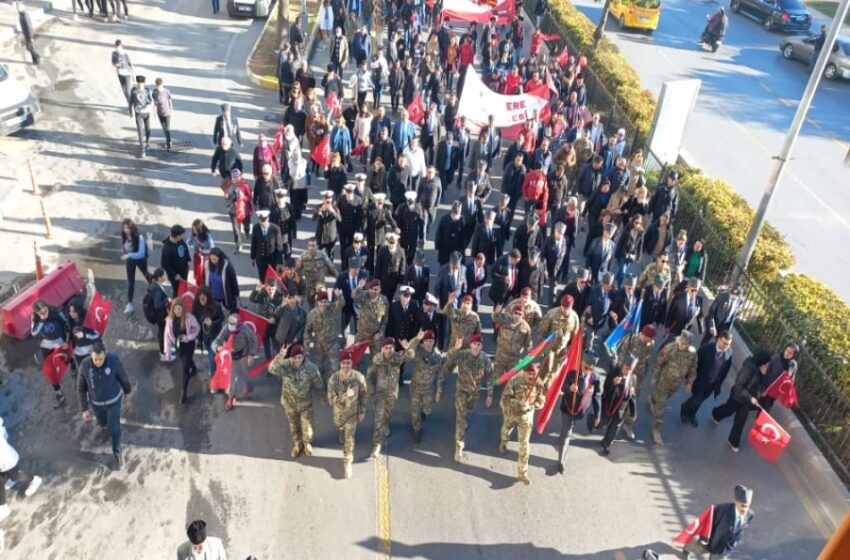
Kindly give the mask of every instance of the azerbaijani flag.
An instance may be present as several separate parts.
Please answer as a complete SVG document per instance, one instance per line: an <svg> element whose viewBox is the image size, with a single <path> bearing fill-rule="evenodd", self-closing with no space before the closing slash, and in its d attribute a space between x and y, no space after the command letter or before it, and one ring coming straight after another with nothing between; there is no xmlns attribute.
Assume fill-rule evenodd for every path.
<svg viewBox="0 0 850 560"><path fill-rule="evenodd" d="M583 341L583 335L581 326L572 340L565 359L558 372L552 380L548 388L545 403L537 419L537 433L542 434L554 410L558 400L558 396L563 385L565 377L569 371L574 371L579 372Z"/></svg>
<svg viewBox="0 0 850 560"><path fill-rule="evenodd" d="M542 341L525 356L518 361L514 366L502 374L498 379L494 381L494 385L504 384L521 371L529 364L535 360L539 355L553 343L556 333L553 331Z"/></svg>
<svg viewBox="0 0 850 560"><path fill-rule="evenodd" d="M641 318L642 308L642 301L638 301L637 303L633 304L628 314L609 335L603 344L610 355L614 355L625 337L630 334L634 335L638 332Z"/></svg>

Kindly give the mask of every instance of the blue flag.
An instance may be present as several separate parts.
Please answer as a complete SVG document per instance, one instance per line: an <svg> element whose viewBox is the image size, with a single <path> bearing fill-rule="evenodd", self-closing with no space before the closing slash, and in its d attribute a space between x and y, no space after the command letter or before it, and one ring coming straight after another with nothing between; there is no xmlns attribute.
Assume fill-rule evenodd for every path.
<svg viewBox="0 0 850 560"><path fill-rule="evenodd" d="M627 335L632 334L637 334L640 325L642 306L642 301L639 301L632 305L628 314L609 335L604 343L605 348L611 355L615 354L619 346Z"/></svg>

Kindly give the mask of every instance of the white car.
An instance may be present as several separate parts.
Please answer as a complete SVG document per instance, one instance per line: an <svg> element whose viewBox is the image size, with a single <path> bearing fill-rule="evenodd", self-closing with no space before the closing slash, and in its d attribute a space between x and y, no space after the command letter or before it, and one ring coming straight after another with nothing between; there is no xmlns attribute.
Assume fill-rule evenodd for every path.
<svg viewBox="0 0 850 560"><path fill-rule="evenodd" d="M37 101L26 86L9 75L8 68L4 65L0 65L0 135L8 135L35 123L40 111Z"/></svg>
<svg viewBox="0 0 850 560"><path fill-rule="evenodd" d="M273 0L226 0L226 7L229 17L252 17L254 18L267 17L270 12Z"/></svg>

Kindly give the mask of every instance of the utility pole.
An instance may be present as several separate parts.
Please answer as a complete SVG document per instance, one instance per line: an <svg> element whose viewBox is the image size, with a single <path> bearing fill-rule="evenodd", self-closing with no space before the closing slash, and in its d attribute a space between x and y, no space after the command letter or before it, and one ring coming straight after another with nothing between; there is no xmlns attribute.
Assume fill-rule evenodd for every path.
<svg viewBox="0 0 850 560"><path fill-rule="evenodd" d="M597 26L593 35L593 49L595 50L602 38L605 26L606 26L611 0L606 0L604 4L600 20Z"/></svg>
<svg viewBox="0 0 850 560"><path fill-rule="evenodd" d="M776 162L767 184L747 237L746 241L737 258L732 276L732 283L737 284L746 270L753 253L757 241L764 226L766 216L770 206L774 192L784 172L820 81L839 32L850 7L850 0L841 0L834 18L828 30L825 42L812 71L793 120L785 138L780 154L774 158Z"/></svg>

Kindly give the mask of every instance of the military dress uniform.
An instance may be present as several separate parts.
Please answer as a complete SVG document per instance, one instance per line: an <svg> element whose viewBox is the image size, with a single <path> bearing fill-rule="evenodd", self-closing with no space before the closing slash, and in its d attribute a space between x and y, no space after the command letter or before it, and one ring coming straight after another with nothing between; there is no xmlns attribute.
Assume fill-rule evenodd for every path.
<svg viewBox="0 0 850 560"><path fill-rule="evenodd" d="M370 254L367 265L370 269L370 274L374 275L378 249L383 246L387 230L392 231L396 229L397 225L392 215L392 207L382 203L380 206L376 205L369 206L366 210L366 239Z"/></svg>
<svg viewBox="0 0 850 560"><path fill-rule="evenodd" d="M326 379L338 366L340 349L339 344L341 318L340 312L345 302L344 298L340 297L330 304L323 310L315 307L308 312L304 331L304 343L309 347L311 342L313 343L312 352L321 375L322 379Z"/></svg>
<svg viewBox="0 0 850 560"><path fill-rule="evenodd" d="M412 208L408 204L403 204L396 210L396 218L398 226L400 230L400 238L399 243L405 254L407 264L413 263L415 252L420 243L424 243L424 235L425 217L424 212L419 204L415 204Z"/></svg>
<svg viewBox="0 0 850 560"><path fill-rule="evenodd" d="M273 360L267 369L271 374L281 378L282 383L281 392L281 403L285 411L290 427L291 436L293 443L292 456L297 457L303 448L306 455L311 456L313 432L312 423L313 411L312 394L314 390L324 398L324 386L317 367L311 362L305 359L299 368L292 363L291 358L287 358L284 353L279 353Z"/></svg>
<svg viewBox="0 0 850 560"><path fill-rule="evenodd" d="M417 347L413 363L413 371L410 386L410 409L411 425L415 443L419 441L424 417L431 413L433 405L436 382L445 362L445 355L435 348L429 353L421 344ZM429 336L433 339L435 335L429 330L422 339L427 340Z"/></svg>
<svg viewBox="0 0 850 560"><path fill-rule="evenodd" d="M410 341L408 348L402 353L395 352L395 339L384 339L384 344L389 343L393 345L393 353L387 358L382 351L372 356L366 375L367 380L374 392L375 414L375 426L373 438L373 456L378 456L384 438L389 436L389 422L399 394L399 376L402 365L413 359L419 340L415 338Z"/></svg>
<svg viewBox="0 0 850 560"><path fill-rule="evenodd" d="M465 435L468 426L467 419L468 414L473 411L477 403L480 384L483 380L485 384L488 398L493 398L493 368L489 356L482 351L478 356L473 356L470 349L461 349L449 353L447 360L438 380L438 388L440 392L447 375L457 367L457 380L455 398L456 419L455 426L455 462L461 462Z"/></svg>
<svg viewBox="0 0 850 560"><path fill-rule="evenodd" d="M530 325L522 318L514 324L510 315L501 310L493 315L493 321L498 322L500 326L497 337L497 346L494 367L495 374L500 375L506 371L512 366L531 348L532 341Z"/></svg>
<svg viewBox="0 0 850 560"><path fill-rule="evenodd" d="M306 287L306 297L309 307L312 309L315 304L316 293L323 284L327 273L335 277L339 274L336 268L324 251L317 251L313 256L309 253L305 253L300 257L296 267L296 271L300 272Z"/></svg>
<svg viewBox="0 0 850 560"><path fill-rule="evenodd" d="M359 371L353 369L345 375L341 370L333 374L328 381L327 390L328 399L333 409L333 420L335 425L340 432L340 439L343 444L343 466L346 479L351 477L351 466L353 457L355 434L359 416L365 413L367 396L367 386L365 378Z"/></svg>
<svg viewBox="0 0 850 560"><path fill-rule="evenodd" d="M689 342L685 350L679 349L677 341L671 342L661 350L655 364L654 377L655 391L649 400L649 406L655 420L653 427L653 441L659 445L663 444L661 433L664 412L668 399L676 392L683 381L686 383L694 379L696 374L697 356L696 349L690 343L690 333L684 330L681 336Z"/></svg>
<svg viewBox="0 0 850 560"><path fill-rule="evenodd" d="M556 333L554 339L545 356L542 363L541 378L547 386L554 375L560 361L573 337L577 333L580 322L577 313L570 307L565 307L563 303L560 307L548 310L540 323L539 336L543 339L553 332ZM563 296L562 303L566 298L572 296Z"/></svg>
<svg viewBox="0 0 850 560"><path fill-rule="evenodd" d="M381 339L388 320L389 306L387 298L381 294L373 301L368 291L361 289L358 285L352 293L352 300L360 306L360 313L357 324L356 343L368 340L373 341L370 345L370 352L373 357L381 352ZM374 335L381 335L376 341Z"/></svg>
<svg viewBox="0 0 850 560"><path fill-rule="evenodd" d="M390 302L393 299L396 289L403 279L406 268L406 256L404 251L397 243L395 248L391 249L387 246L380 247L377 256L375 267L374 276L381 280L381 292Z"/></svg>
<svg viewBox="0 0 850 560"><path fill-rule="evenodd" d="M338 202L338 207L340 216L339 231L339 239L341 247L342 259L342 269L347 268L348 257L347 254L347 249L353 246L354 233L363 232L365 217L360 197L356 195L352 195L349 197L341 197Z"/></svg>
<svg viewBox="0 0 850 560"><path fill-rule="evenodd" d="M531 483L528 477L529 443L534 421L534 412L542 408L545 402L545 386L538 376L539 364L533 363L526 367L525 372L516 375L506 383L500 402L503 418L500 436L499 452L505 454L508 441L514 428L518 428L518 479L527 485Z"/></svg>

